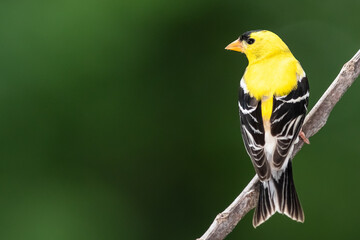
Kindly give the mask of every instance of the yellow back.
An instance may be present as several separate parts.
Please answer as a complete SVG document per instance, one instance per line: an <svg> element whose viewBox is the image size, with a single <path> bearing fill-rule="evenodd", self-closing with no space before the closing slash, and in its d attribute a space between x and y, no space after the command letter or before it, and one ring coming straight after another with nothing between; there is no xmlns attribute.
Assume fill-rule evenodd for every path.
<svg viewBox="0 0 360 240"><path fill-rule="evenodd" d="M245 83L247 84L247 87L250 92L256 99L261 100L262 97L266 96L270 96L274 95L279 96L287 95L297 84L297 75L302 75L299 70L302 70L300 65L296 59L291 54L279 54L268 59L264 59L260 61L253 64L249 63L244 76Z"/></svg>

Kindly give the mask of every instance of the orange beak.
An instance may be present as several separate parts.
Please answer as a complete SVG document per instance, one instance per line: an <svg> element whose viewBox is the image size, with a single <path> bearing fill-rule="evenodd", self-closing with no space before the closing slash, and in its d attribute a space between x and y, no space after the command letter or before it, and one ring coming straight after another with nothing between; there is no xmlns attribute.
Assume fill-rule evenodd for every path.
<svg viewBox="0 0 360 240"><path fill-rule="evenodd" d="M244 53L243 45L242 44L240 40L238 39L234 41L224 48L227 50L231 50L240 52Z"/></svg>

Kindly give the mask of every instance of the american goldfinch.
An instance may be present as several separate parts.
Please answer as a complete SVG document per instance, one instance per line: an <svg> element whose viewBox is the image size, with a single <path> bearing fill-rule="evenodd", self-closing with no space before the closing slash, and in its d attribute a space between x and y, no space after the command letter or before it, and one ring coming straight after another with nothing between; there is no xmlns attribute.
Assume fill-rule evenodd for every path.
<svg viewBox="0 0 360 240"><path fill-rule="evenodd" d="M308 141L301 130L307 110L309 94L309 84L305 73L300 64L290 51L286 44L274 33L264 30L247 31L224 49L245 53L249 63L240 82L239 97L239 108L242 136L247 152L251 159L256 172L261 182L258 202L253 218L253 224L255 228L264 222L276 212L283 214L299 222L304 222L304 214L294 186L291 158L295 143L299 141L299 133L305 142Z"/></svg>

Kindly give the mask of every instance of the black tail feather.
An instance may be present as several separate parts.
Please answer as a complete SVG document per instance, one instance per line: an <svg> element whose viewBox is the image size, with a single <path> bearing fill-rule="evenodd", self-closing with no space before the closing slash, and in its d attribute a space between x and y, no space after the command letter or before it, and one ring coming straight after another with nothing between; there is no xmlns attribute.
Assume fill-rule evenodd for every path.
<svg viewBox="0 0 360 240"><path fill-rule="evenodd" d="M295 187L293 179L292 170L292 164L290 160L284 174L280 178L278 182L274 181L278 196L280 213L282 213L286 215L292 219L299 222L304 222L304 215Z"/></svg>
<svg viewBox="0 0 360 240"><path fill-rule="evenodd" d="M269 218L275 213L275 206L272 198L269 191L270 189L267 185L262 182L261 184L260 182L259 198L258 202L253 218L253 224L254 228L255 228L264 222ZM265 188L264 184L265 185L267 186Z"/></svg>
<svg viewBox="0 0 360 240"><path fill-rule="evenodd" d="M261 182L260 185L259 198L258 202L253 218L253 225L255 228L264 222L273 215L276 211L287 216L296 221L300 222L304 222L304 214L299 200L296 191L293 179L292 170L292 164L290 160L288 165L284 172L283 172L278 180L271 178L267 181Z"/></svg>

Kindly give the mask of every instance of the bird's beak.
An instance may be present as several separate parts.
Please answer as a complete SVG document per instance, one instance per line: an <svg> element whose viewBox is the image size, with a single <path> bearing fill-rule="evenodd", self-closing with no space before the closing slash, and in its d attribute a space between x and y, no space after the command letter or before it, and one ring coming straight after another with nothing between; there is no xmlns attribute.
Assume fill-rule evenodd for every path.
<svg viewBox="0 0 360 240"><path fill-rule="evenodd" d="M240 40L238 39L234 41L225 47L226 50L231 50L240 52L244 53L243 45L242 44Z"/></svg>

